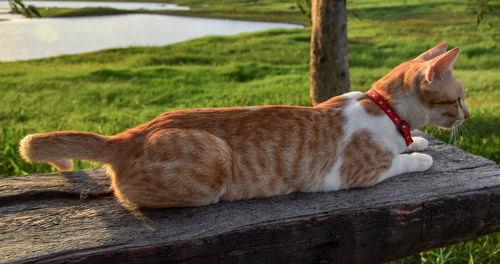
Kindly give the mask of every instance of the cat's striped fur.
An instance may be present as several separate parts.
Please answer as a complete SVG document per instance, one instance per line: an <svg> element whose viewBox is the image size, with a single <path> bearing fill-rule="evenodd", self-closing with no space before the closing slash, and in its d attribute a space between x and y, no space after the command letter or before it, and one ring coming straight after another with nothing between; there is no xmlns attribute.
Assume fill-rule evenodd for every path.
<svg viewBox="0 0 500 264"><path fill-rule="evenodd" d="M24 159L49 162L61 170L71 170L73 158L104 163L108 166L116 196L122 201L145 207L167 207L204 205L224 200L235 200L286 194L296 191L330 191L346 188L367 187L401 173L426 170L432 165L432 157L422 153L400 154L406 150L417 151L424 149L428 143L424 138L414 138L414 143L407 149L403 138L390 119L364 93L352 92L331 99L314 107L268 106L210 109L198 109L168 112L147 123L114 136L103 136L91 133L75 132L58 132L30 135L21 140L20 149ZM387 100L402 118L415 128L431 123L439 126L448 127L467 118L468 112L463 101L464 90L451 74L451 68L459 50L454 49L446 53L446 43L442 43L413 60L403 63L386 76L374 84L373 88Z"/></svg>

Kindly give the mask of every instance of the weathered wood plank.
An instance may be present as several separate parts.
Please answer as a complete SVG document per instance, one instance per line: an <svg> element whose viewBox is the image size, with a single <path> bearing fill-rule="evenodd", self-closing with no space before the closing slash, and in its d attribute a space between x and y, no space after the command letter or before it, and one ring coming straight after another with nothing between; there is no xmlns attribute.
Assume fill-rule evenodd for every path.
<svg viewBox="0 0 500 264"><path fill-rule="evenodd" d="M394 259L426 249L455 243L500 230L500 167L491 161L465 152L425 135L431 142L431 147L426 152L434 157L435 163L431 170L421 173L402 175L370 188L326 193L297 193L286 196L218 204L202 207L131 211L121 206L109 192L109 181L103 168L76 172L25 176L0 180L0 262L25 262L54 263L63 262L106 263L110 261L128 263L188 262L192 263L213 262L273 263L280 262L298 263L319 262L374 263Z"/></svg>

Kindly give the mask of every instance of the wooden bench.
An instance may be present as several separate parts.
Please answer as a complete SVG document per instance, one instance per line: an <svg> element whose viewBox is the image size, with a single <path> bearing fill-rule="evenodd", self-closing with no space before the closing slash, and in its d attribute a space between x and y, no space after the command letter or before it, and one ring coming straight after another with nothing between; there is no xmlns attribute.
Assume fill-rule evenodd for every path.
<svg viewBox="0 0 500 264"><path fill-rule="evenodd" d="M500 230L500 167L490 160L470 154L424 134L432 144L426 152L434 157L434 164L430 171L399 176L370 188L324 193L298 193L274 198L221 203L204 207L155 210L129 210L120 205L109 190L109 180L103 168L71 172L5 178L0 180L0 262L75 263L233 263L374 263L392 260L428 249L447 245L467 240Z"/></svg>

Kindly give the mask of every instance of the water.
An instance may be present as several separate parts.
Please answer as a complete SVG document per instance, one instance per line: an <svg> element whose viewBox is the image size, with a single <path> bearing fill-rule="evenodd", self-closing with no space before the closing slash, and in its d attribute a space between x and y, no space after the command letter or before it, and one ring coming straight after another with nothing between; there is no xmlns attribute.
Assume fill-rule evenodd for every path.
<svg viewBox="0 0 500 264"><path fill-rule="evenodd" d="M239 21L220 19L210 19L162 15L142 14L89 17L67 18L17 19L0 22L0 61L9 61L48 57L64 54L74 54L95 51L110 48L134 46L157 46L171 44L209 35L231 35L240 33L258 31L276 28L299 28L300 26L291 24L260 22Z"/></svg>
<svg viewBox="0 0 500 264"><path fill-rule="evenodd" d="M146 10L189 10L189 7L176 5L176 4L159 3L137 2L105 2L83 1L22 1L25 6L33 5L38 8L50 8L54 7L63 8L72 8L95 7L107 7L116 9L127 10L145 9ZM0 2L0 9L9 8L8 1L4 0Z"/></svg>

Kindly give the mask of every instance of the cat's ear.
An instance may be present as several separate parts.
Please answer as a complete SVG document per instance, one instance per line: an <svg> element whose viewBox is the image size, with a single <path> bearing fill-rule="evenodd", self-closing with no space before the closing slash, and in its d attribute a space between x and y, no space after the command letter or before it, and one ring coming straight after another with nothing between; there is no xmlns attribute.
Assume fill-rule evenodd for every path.
<svg viewBox="0 0 500 264"><path fill-rule="evenodd" d="M451 70L459 52L459 48L454 48L446 53L439 56L428 62L429 64L426 68L425 73L425 77L428 82L432 82L435 78L441 74Z"/></svg>
<svg viewBox="0 0 500 264"><path fill-rule="evenodd" d="M430 49L418 56L417 58L413 59L413 61L423 62L434 58L446 52L447 46L447 42L445 41Z"/></svg>

